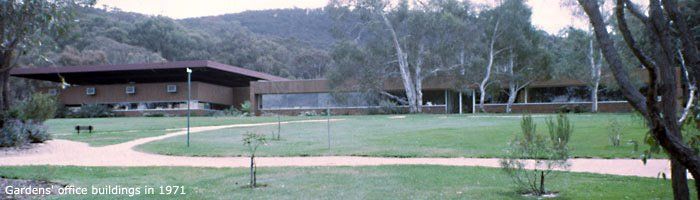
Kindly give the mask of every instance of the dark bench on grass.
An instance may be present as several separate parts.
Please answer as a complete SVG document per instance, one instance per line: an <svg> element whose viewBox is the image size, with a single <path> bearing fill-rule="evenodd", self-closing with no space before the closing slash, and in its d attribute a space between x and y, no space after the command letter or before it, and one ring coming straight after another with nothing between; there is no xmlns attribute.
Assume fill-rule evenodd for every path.
<svg viewBox="0 0 700 200"><path fill-rule="evenodd" d="M80 131L83 130L88 130L89 133L92 133L93 129L93 126L89 125L91 126L81 126L77 125L79 126L75 126L75 130L77 131L77 134L80 134Z"/></svg>

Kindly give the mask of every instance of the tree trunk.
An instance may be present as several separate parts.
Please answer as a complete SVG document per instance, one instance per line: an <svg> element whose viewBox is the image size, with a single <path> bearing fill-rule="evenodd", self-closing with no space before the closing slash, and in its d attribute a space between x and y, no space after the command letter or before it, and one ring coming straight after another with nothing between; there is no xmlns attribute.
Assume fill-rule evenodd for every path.
<svg viewBox="0 0 700 200"><path fill-rule="evenodd" d="M480 93L480 101L479 106L481 111L485 113L486 111L484 105L485 101L486 89L486 85L487 85L491 75L491 71L493 67L496 52L495 51L494 47L500 21L500 19L496 21L496 22L492 36L490 41L489 48L488 62L485 75L483 79L479 85Z"/></svg>
<svg viewBox="0 0 700 200"><path fill-rule="evenodd" d="M540 195L544 195L545 193L545 186L544 188L545 178L544 171L541 171L540 174L540 188L539 186Z"/></svg>
<svg viewBox="0 0 700 200"><path fill-rule="evenodd" d="M3 113L7 111L11 106L11 102L10 83L10 70L8 70L2 73L3 78L2 79L2 96L3 110L2 108Z"/></svg>
<svg viewBox="0 0 700 200"><path fill-rule="evenodd" d="M610 67L628 102L645 117L650 126L652 135L657 142L669 155L672 161L686 167L694 177L700 177L700 157L682 139L677 121L676 78L675 68L672 63L674 49L669 31L668 22L665 18L658 1L650 1L649 12L650 17L639 16L649 30L649 36L654 45L651 49L654 57L653 61L639 49L627 26L624 14L624 6L626 1L617 1L616 13L620 30L627 45L640 62L645 65L650 77L648 94L646 98L630 83L628 75L624 70L620 57L608 32L601 15L597 1L593 0L578 0L588 16L594 28L597 40ZM678 165L672 165L672 176L675 199L689 199L686 194L687 186L687 177L685 177L685 169L681 169Z"/></svg>
<svg viewBox="0 0 700 200"><path fill-rule="evenodd" d="M595 52L593 43L593 39L589 39L589 52L588 56L590 64L591 72L591 90L590 88L592 105L591 108L591 112L598 112L598 94L601 76L602 61L597 62L596 64L595 57Z"/></svg>
<svg viewBox="0 0 700 200"><path fill-rule="evenodd" d="M422 86L422 82L424 78L422 70L423 60L424 44L420 42L419 46L419 50L417 56L416 64L414 68L415 72L415 86L416 98L417 112L422 112L423 100Z"/></svg>
<svg viewBox="0 0 700 200"><path fill-rule="evenodd" d="M510 51L509 64L506 70L507 70L508 80L509 89L508 98L506 106L506 113L511 113L512 109L512 105L515 101L517 96L518 89L515 83L516 82L516 78L514 72L514 55L512 49Z"/></svg>
<svg viewBox="0 0 700 200"><path fill-rule="evenodd" d="M671 159L671 178L673 191L675 200L690 200L689 189L687 183L687 171L685 167L675 159Z"/></svg>
<svg viewBox="0 0 700 200"><path fill-rule="evenodd" d="M507 113L511 113L512 111L512 105L515 101L517 94L517 92L515 86L512 84L510 84L509 89L509 95L506 107L506 111Z"/></svg>
<svg viewBox="0 0 700 200"><path fill-rule="evenodd" d="M403 52L403 50L399 42L398 37L393 26L389 20L383 12L381 16L385 25L390 32L393 41L393 45L395 49L401 75L404 88L408 102L409 106L409 111L414 114L418 109L416 103L416 93L414 84L411 78L410 70L408 65L407 58L407 54Z"/></svg>

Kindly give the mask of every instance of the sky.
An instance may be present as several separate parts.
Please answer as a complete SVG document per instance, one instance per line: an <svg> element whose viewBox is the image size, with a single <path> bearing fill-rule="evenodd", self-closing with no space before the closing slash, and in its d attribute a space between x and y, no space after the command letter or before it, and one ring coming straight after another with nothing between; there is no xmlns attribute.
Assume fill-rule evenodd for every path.
<svg viewBox="0 0 700 200"><path fill-rule="evenodd" d="M251 10L258 10L288 8L321 8L327 4L327 0L97 0L97 7L109 6L118 8L124 11L134 12L151 15L162 15L177 19L235 13ZM528 3L532 8L533 13L532 20L535 26L552 34L556 34L561 29L572 25L576 27L583 28L587 26L587 21L572 16L570 8L561 6L561 0L528 0ZM472 2L490 4L499 0L472 0Z"/></svg>

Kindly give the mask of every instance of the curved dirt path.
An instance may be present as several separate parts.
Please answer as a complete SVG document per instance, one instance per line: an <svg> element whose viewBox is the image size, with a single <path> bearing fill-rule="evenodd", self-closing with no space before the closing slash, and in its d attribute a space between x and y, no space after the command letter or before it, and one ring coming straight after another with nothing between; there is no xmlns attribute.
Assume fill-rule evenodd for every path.
<svg viewBox="0 0 700 200"><path fill-rule="evenodd" d="M121 167L148 166L175 166L198 167L249 167L249 157L193 157L160 155L141 152L133 150L133 147L146 143L171 137L186 134L185 130L172 133L154 137L142 138L123 143L100 147L91 147L85 143L66 140L52 140L32 151L26 154L0 155L0 166L54 165L61 166L98 166ZM274 167L293 166L297 167L316 166L367 166L390 165L431 165L500 167L498 158L396 158L374 157L338 156L321 156L317 157L256 157L257 166L264 167ZM670 175L669 161L664 159L654 159L648 160L646 166L639 159L570 159L569 171L629 176L652 177L658 177L661 172ZM190 128L192 133L228 128L276 125L276 122L266 123L245 124L199 127ZM309 120L282 122L283 123L303 123L326 122L325 120ZM333 122L340 119L332 119Z"/></svg>

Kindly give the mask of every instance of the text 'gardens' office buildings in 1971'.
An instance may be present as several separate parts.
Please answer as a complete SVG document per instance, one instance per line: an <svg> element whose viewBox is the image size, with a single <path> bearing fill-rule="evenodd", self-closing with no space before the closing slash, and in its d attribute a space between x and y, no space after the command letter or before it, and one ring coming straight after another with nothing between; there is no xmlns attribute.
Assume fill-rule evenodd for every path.
<svg viewBox="0 0 700 200"><path fill-rule="evenodd" d="M85 104L102 104L108 106L121 115L130 116L158 113L177 115L185 115L187 108L187 79L186 68L192 69L191 106L193 114L202 115L240 105L246 101L250 101L252 112L258 115L272 113L291 115L297 115L304 112L322 112L329 108L333 114L366 114L382 108L376 103L370 103L363 98L363 94L349 89L336 88L333 94L327 80L322 79L306 80L292 80L264 73L210 61L178 61L160 63L27 68L16 68L11 71L11 76L55 82L55 86L40 88L40 92L56 95L61 103L70 108L76 109ZM528 112L533 113L554 112L563 108L590 109L590 103L585 83L580 81L561 81L535 82L519 93L516 103L512 107L513 112ZM476 108L474 86L469 86L464 89L455 89L454 84L447 78L428 78L423 85L423 111L429 113L472 113ZM632 110L619 94L608 94L604 93L600 95L599 110L603 112L624 112ZM485 107L488 112L503 112L506 108L502 96L490 97ZM385 91L399 95L403 92L399 81L392 81L384 84ZM68 83L68 87L61 87L62 83ZM396 109L407 109L404 105Z"/></svg>

